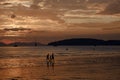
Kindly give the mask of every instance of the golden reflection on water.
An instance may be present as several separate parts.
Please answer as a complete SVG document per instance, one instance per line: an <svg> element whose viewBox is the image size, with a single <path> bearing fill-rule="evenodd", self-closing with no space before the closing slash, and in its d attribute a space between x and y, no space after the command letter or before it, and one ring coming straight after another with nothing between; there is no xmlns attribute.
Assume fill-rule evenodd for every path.
<svg viewBox="0 0 120 80"><path fill-rule="evenodd" d="M22 73L21 70L22 72L21 68L17 68L21 66L18 65L22 64L20 62L20 60L16 59L5 59L7 60L3 60L2 63L4 65L1 66L0 73L0 78L4 78L2 79L7 78L5 79L9 78L8 79L12 77L14 78L15 77L21 76Z"/></svg>
<svg viewBox="0 0 120 80"><path fill-rule="evenodd" d="M38 55L34 53L33 55L31 52L31 56L28 54L24 54L24 49L22 53L15 54L17 53L14 48L14 51L13 49L11 54L11 50L12 49L8 50L10 54L7 54L4 58L0 58L0 80L119 80L120 78L119 73L120 75L120 63L119 65L120 59L120 55L119 53L113 54L114 53L108 54L103 54L101 55L90 53L92 55L85 54L77 55L77 56L73 54L71 55L66 54L57 56L55 56L55 62L54 64L48 63L46 61L45 56L35 56ZM17 47L16 49L18 49Z"/></svg>
<svg viewBox="0 0 120 80"><path fill-rule="evenodd" d="M38 58L31 61L31 59L32 58L28 59L22 61L22 59L8 59L5 61L5 65L7 63L9 67L1 68L0 71L0 80L10 80L14 79L19 80L119 80L119 78L120 68L119 70L120 65L118 64L120 60L119 56L115 56L107 57L106 56L100 57L82 57L78 56L78 57L61 57L63 58L57 57L56 59L56 63L53 65L49 65L45 62L44 64L39 64L35 62L40 62L40 59ZM22 64L29 64L28 61L30 61L33 63L38 64L36 65L30 66L32 65L26 65L28 66L21 65L24 61L26 62ZM101 78L105 77L104 78L104 79ZM61 62L62 60L62 64Z"/></svg>

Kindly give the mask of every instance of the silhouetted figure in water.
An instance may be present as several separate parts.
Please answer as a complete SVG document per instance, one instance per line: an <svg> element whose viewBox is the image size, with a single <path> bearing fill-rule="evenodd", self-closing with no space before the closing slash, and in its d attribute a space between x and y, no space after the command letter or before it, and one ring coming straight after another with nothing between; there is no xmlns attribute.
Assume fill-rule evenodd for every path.
<svg viewBox="0 0 120 80"><path fill-rule="evenodd" d="M50 64L49 60L50 62L50 57L48 53L46 56L47 67L49 67L49 62Z"/></svg>
<svg viewBox="0 0 120 80"><path fill-rule="evenodd" d="M51 58L54 62L54 54L52 52Z"/></svg>
<svg viewBox="0 0 120 80"><path fill-rule="evenodd" d="M47 67L51 66L54 67L54 54L52 53L51 55L47 54L46 59L47 63Z"/></svg>
<svg viewBox="0 0 120 80"><path fill-rule="evenodd" d="M66 52L67 51L70 49L66 48Z"/></svg>
<svg viewBox="0 0 120 80"><path fill-rule="evenodd" d="M50 59L49 54L47 54L46 59L48 61L49 61L49 57Z"/></svg>

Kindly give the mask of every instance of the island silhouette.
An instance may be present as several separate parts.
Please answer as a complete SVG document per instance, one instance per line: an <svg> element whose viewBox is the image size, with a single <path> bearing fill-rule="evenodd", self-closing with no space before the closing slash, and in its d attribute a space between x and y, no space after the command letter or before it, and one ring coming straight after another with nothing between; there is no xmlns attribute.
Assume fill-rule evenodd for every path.
<svg viewBox="0 0 120 80"><path fill-rule="evenodd" d="M105 45L120 45L120 40L106 40L108 41L98 39L86 38L74 38L72 39L67 39L53 42L49 43L48 44L48 45L57 46L92 46Z"/></svg>
<svg viewBox="0 0 120 80"><path fill-rule="evenodd" d="M110 46L108 45L120 46L120 40L107 40L107 41L99 39L85 38L73 38L71 39L67 39L51 42L46 45L49 46L103 46L101 45L105 46L103 45L108 46L106 45ZM22 46L45 46L45 44L41 44L40 42L16 42L8 44L6 44L2 42L0 42L0 46L2 47L3 46L11 46L15 47Z"/></svg>

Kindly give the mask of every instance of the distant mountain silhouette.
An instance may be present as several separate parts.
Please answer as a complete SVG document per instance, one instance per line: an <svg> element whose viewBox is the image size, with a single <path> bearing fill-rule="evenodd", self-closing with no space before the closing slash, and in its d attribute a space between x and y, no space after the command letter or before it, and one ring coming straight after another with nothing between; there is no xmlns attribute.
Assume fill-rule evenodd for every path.
<svg viewBox="0 0 120 80"><path fill-rule="evenodd" d="M103 45L120 45L120 40L110 40L106 41L98 39L84 38L76 38L72 39L67 39L54 42L48 43L48 45L58 46L63 45L63 46L66 45L71 46L75 45L78 46L76 45L87 46L91 45L89 46Z"/></svg>
<svg viewBox="0 0 120 80"><path fill-rule="evenodd" d="M106 42L106 45L120 45L120 40L109 40L104 42Z"/></svg>
<svg viewBox="0 0 120 80"><path fill-rule="evenodd" d="M0 46L6 46L6 44L5 44L1 42L0 41Z"/></svg>
<svg viewBox="0 0 120 80"><path fill-rule="evenodd" d="M14 42L16 43L12 43L7 46L12 46L16 47L21 46L42 46L43 44L36 42Z"/></svg>

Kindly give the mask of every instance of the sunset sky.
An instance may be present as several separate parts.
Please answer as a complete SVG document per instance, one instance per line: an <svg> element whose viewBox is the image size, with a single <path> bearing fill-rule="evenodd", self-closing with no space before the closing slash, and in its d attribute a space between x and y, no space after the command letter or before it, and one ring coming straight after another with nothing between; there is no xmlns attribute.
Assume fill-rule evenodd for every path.
<svg viewBox="0 0 120 80"><path fill-rule="evenodd" d="M107 40L110 39L120 39L120 0L0 0L0 41L7 43L22 41L30 41L28 42L34 41L38 41L42 43L47 43L53 41L69 38L94 38Z"/></svg>

